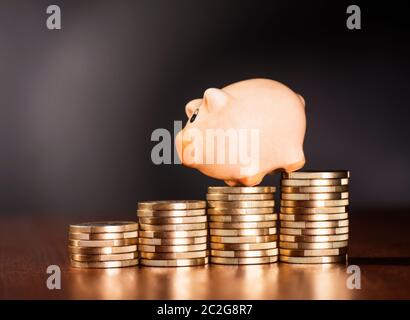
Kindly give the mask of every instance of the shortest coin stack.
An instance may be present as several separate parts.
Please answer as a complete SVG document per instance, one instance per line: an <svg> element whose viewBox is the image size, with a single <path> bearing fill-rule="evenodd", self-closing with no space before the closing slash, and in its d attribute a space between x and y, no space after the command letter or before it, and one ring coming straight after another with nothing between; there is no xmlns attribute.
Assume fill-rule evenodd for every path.
<svg viewBox="0 0 410 320"><path fill-rule="evenodd" d="M137 239L138 241L138 223L131 221L109 221L105 222L91 222L69 225L69 244L68 248L72 267L81 268L113 268L134 266L138 264Z"/></svg>
<svg viewBox="0 0 410 320"><path fill-rule="evenodd" d="M349 227L348 212L349 198L348 187L349 171L306 171L302 172L283 173L281 183L280 237L280 261L291 263L328 263L345 262L347 252Z"/></svg>
<svg viewBox="0 0 410 320"><path fill-rule="evenodd" d="M146 266L169 267L195 266L208 264L207 229L206 202L198 200L181 200L179 201L157 201L139 202L137 208L137 213L140 229L139 247L140 257L140 264Z"/></svg>
<svg viewBox="0 0 410 320"><path fill-rule="evenodd" d="M261 187L209 187L207 196L208 204L208 212L210 236L210 259L211 263L240 265L274 263L278 259L276 214L274 208L274 187Z"/></svg>

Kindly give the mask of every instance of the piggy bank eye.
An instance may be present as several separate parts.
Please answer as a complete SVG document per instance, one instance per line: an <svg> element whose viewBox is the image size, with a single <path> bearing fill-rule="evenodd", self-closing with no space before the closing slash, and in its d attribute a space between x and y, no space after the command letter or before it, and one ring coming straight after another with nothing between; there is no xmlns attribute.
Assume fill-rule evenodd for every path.
<svg viewBox="0 0 410 320"><path fill-rule="evenodd" d="M199 108L195 109L195 110L190 119L190 123L194 122L199 112Z"/></svg>

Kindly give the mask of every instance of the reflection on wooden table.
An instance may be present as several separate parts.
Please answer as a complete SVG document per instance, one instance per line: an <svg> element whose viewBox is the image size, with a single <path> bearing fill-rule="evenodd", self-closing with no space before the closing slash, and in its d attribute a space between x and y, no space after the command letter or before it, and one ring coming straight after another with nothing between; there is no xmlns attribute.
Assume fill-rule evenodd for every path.
<svg viewBox="0 0 410 320"><path fill-rule="evenodd" d="M67 235L69 223L85 220L104 220L99 216L76 217L56 215L42 216L27 215L23 216L4 215L0 217L0 299L196 299L402 299L410 299L410 237L408 231L410 216L407 212L394 213L395 220L387 219L385 214L370 211L351 214L351 225L349 245L349 263L360 265L362 290L349 290L346 285L347 278L346 265L341 264L317 265L295 265L278 263L267 265L237 266L210 265L197 267L163 268L146 267L115 269L76 269L70 267L67 249ZM61 290L48 290L46 286L47 275L46 270L49 265L59 265L62 271ZM127 216L116 216L116 218L130 220Z"/></svg>

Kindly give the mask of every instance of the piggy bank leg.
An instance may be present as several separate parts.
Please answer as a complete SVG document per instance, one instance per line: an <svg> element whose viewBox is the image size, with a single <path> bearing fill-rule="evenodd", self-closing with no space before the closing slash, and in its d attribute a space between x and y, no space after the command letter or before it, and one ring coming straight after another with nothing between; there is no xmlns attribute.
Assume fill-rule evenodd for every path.
<svg viewBox="0 0 410 320"><path fill-rule="evenodd" d="M253 186L257 185L261 183L265 175L265 173L260 173L253 176L244 178L239 180L239 184L240 183L245 186Z"/></svg>
<svg viewBox="0 0 410 320"><path fill-rule="evenodd" d="M302 168L305 164L305 159L303 155L303 158L299 161L295 163L290 164L284 167L283 167L281 171L290 172L296 171Z"/></svg>
<svg viewBox="0 0 410 320"><path fill-rule="evenodd" d="M224 182L229 186L233 187L238 185L238 182L233 180L225 180Z"/></svg>
<svg viewBox="0 0 410 320"><path fill-rule="evenodd" d="M225 183L230 186L254 186L260 184L265 175L265 173L260 173L258 174L250 177L246 177L238 180L225 180Z"/></svg>

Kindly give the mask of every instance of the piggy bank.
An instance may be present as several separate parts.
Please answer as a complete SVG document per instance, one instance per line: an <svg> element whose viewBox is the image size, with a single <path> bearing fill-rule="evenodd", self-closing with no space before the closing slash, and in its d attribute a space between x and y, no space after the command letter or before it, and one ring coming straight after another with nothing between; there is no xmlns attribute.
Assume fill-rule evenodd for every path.
<svg viewBox="0 0 410 320"><path fill-rule="evenodd" d="M205 175L218 179L224 180L227 185L234 186L238 185L251 186L259 184L266 174L278 171L290 172L300 169L305 163L303 144L306 126L305 103L302 97L280 82L268 79L250 79L231 84L221 89L210 88L205 91L202 98L194 99L186 105L185 110L188 120L186 126L177 134L175 142L178 155L183 165L197 169Z"/></svg>

